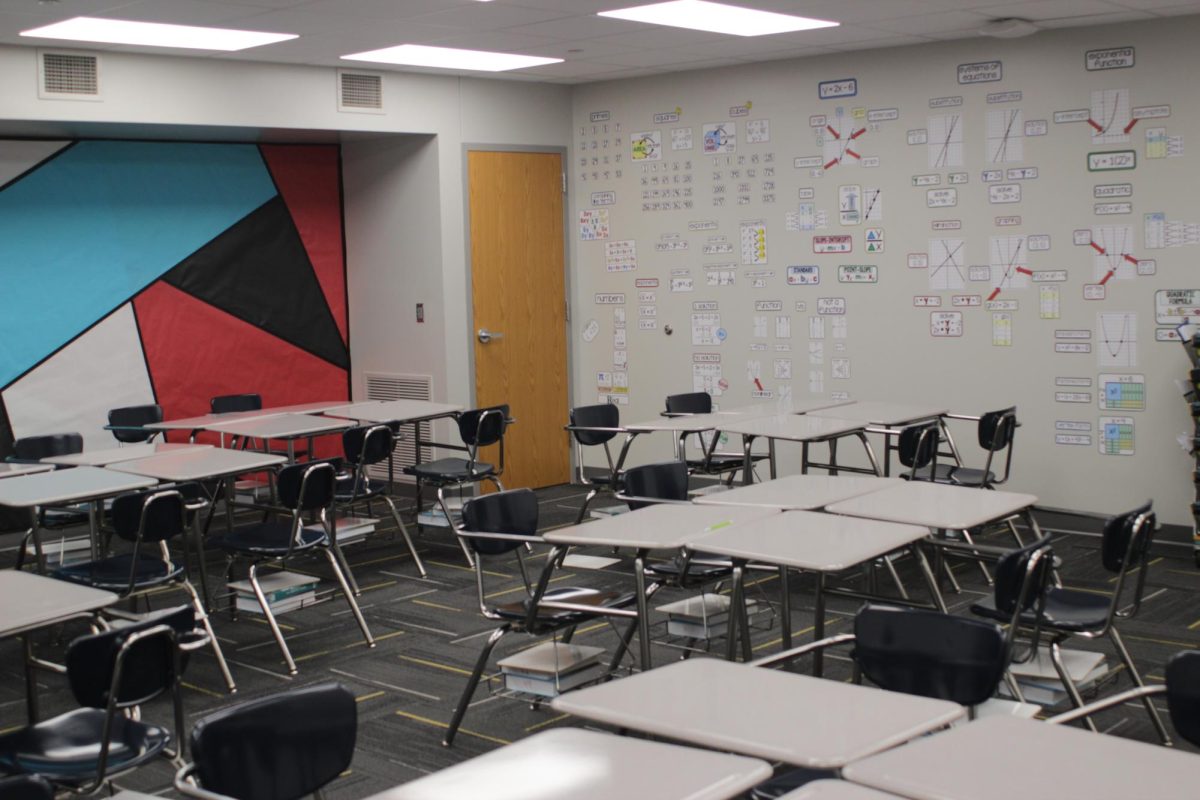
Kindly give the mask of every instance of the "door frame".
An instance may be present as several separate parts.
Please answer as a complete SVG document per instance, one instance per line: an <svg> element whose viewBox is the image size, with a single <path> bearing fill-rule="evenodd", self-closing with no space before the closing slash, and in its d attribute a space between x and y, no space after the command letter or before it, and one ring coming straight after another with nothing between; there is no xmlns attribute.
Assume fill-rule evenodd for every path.
<svg viewBox="0 0 1200 800"><path fill-rule="evenodd" d="M473 151L558 154L565 182L568 171L568 147L559 146L486 144L464 143L461 150L461 157L465 261L466 317L468 321L467 338L467 351L469 379L469 392L471 407L477 406L476 387L474 296L473 275L473 245L471 234L469 153ZM575 405L574 387L575 337L571 334L574 317L571 299L573 292L571 269L573 248L570 195L565 189L571 185L567 182L563 188L563 254L565 326L563 334L566 338L567 411ZM575 449L567 438L568 460L571 470L569 480L573 480L575 469Z"/></svg>

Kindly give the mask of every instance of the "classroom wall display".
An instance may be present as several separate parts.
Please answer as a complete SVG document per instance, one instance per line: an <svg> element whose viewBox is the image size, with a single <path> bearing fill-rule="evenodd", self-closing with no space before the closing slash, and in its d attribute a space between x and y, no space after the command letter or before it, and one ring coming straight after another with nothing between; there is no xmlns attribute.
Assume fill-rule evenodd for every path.
<svg viewBox="0 0 1200 800"><path fill-rule="evenodd" d="M46 142L0 141L0 263L6 289L0 296L0 453L17 437L75 429L84 434L86 447L114 446L112 435L103 430L109 408L156 402L173 418L206 413L212 395L259 392L268 406L348 397L349 354L338 147L312 146L104 141Z"/></svg>
<svg viewBox="0 0 1200 800"><path fill-rule="evenodd" d="M1163 521L1191 525L1191 468L1178 434L1191 428L1177 396L1178 325L1200 293L1200 199L1190 147L1200 134L1200 114L1191 77L1200 71L1200 16L1041 33L1019 40L976 39L746 65L580 86L575 93L569 181L573 218L592 219L603 204L606 242L583 230L573 245L572 302L589 325L587 338L575 341L576 400L617 402L628 421L656 416L667 394L704 389L723 407L765 404L783 409L789 396L938 403L956 412L975 414L1016 404L1020 421L1011 488L1038 494L1045 506L1114 513L1151 496ZM966 461L982 461L973 429L954 427ZM638 295L638 281L657 281L652 307ZM668 454L639 442L633 460ZM1097 52L1120 52L1121 68L1111 67ZM613 242L632 255L614 269Z"/></svg>

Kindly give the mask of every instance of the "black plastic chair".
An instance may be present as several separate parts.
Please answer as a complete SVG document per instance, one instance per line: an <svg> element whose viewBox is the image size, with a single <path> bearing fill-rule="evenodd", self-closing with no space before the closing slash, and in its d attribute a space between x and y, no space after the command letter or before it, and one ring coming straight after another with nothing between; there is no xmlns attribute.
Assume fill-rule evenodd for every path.
<svg viewBox="0 0 1200 800"><path fill-rule="evenodd" d="M901 430L898 437L897 454L899 462L908 471L899 477L909 480L933 480L932 476L938 473L937 459L939 442L939 424L935 421L910 426Z"/></svg>
<svg viewBox="0 0 1200 800"><path fill-rule="evenodd" d="M348 507L358 503L366 503L369 509L371 500L381 500L387 505L422 577L427 577L427 572L390 494L393 475L392 456L395 440L395 433L392 427L386 423L348 429L342 435L345 463L351 471L339 475L335 496L338 505ZM388 478L386 482L372 482L367 467L384 461L388 461Z"/></svg>
<svg viewBox="0 0 1200 800"><path fill-rule="evenodd" d="M589 490L577 515L575 524L579 524L584 520L590 503L601 490L618 491L620 476L609 447L609 442L618 434L625 431L620 426L618 405L605 403L594 405L577 407L570 411L569 424L565 429L570 433L575 446L576 455L575 460L576 468L575 483L588 486ZM584 447L603 447L607 463L607 473L588 475L584 460Z"/></svg>
<svg viewBox="0 0 1200 800"><path fill-rule="evenodd" d="M63 507L38 507L35 516L31 513L30 527L26 531L21 543L17 558L17 569L23 568L27 549L32 543L37 559L36 569L44 573L46 566L42 544L39 534L40 529L52 530L87 524L89 519L86 505L72 505ZM5 460L18 463L37 463L48 457L79 454L83 451L83 435L75 432L22 437L14 442L12 454Z"/></svg>
<svg viewBox="0 0 1200 800"><path fill-rule="evenodd" d="M263 406L261 395L254 393L215 396L210 399L210 413L219 414L240 412L261 410Z"/></svg>
<svg viewBox="0 0 1200 800"><path fill-rule="evenodd" d="M170 584L181 586L187 593L197 618L202 626L229 691L236 692L236 686L208 617L205 606L188 577L185 567L173 559L169 549L170 540L182 537L188 527L187 502L179 489L127 493L113 499L110 516L114 534L132 545L129 551L104 558L61 567L52 574L55 578L117 593L124 598L138 598Z"/></svg>
<svg viewBox="0 0 1200 800"><path fill-rule="evenodd" d="M944 463L939 466L933 479L939 482L979 488L992 489L1008 481L1011 471L1015 430L1018 426L1015 406L975 416L954 414L944 415L949 419L977 421L976 435L978 446L987 454L983 466L979 468ZM997 476L996 465L999 457L1004 459L1003 471Z"/></svg>
<svg viewBox="0 0 1200 800"><path fill-rule="evenodd" d="M162 431L145 429L145 425L163 421L163 411L161 405L149 404L112 409L108 413L108 423L104 428L110 431L118 442L124 444L150 442Z"/></svg>
<svg viewBox="0 0 1200 800"><path fill-rule="evenodd" d="M82 435L76 432L32 436L16 439L13 445L13 453L7 460L13 462L38 462L42 459L47 457L77 454L83 452L83 440Z"/></svg>
<svg viewBox="0 0 1200 800"><path fill-rule="evenodd" d="M1046 721L1053 724L1061 724L1086 718L1100 711L1138 699L1145 700L1154 695L1165 694L1171 722L1179 736L1193 745L1200 746L1200 651L1186 651L1175 654L1167 664L1164 675L1166 681L1160 685L1137 687L1050 718Z"/></svg>
<svg viewBox="0 0 1200 800"><path fill-rule="evenodd" d="M177 771L174 787L185 796L207 799L230 798L237 800L294 800L317 793L350 767L355 749L357 726L357 706L353 693L340 683L329 682L293 689L242 703L213 713L193 726L189 742L193 762Z"/></svg>
<svg viewBox="0 0 1200 800"><path fill-rule="evenodd" d="M738 472L745 468L745 453L715 452L716 440L705 442L705 437L698 435L704 456L698 459L687 459L688 468L694 474L725 476L725 482L731 485ZM693 392L666 396L664 415L669 417L713 413L712 398L707 392ZM766 454L751 454L752 464L770 457Z"/></svg>
<svg viewBox="0 0 1200 800"><path fill-rule="evenodd" d="M74 639L67 650L66 669L71 691L81 708L0 735L0 770L12 773L37 774L59 787L81 794L94 793L114 778L164 755L174 760L179 756L168 748L182 742L184 720L180 683L183 666L176 631L193 627L191 608L182 607L139 623ZM175 735L167 728L144 722L126 714L165 693L172 695Z"/></svg>
<svg viewBox="0 0 1200 800"><path fill-rule="evenodd" d="M853 643L854 681L860 683L863 676L882 689L955 702L968 707L968 712L973 718L974 708L994 695L1006 672L1009 654L1004 633L996 624L929 610L868 604L856 614L853 634L840 634L753 662L756 667L777 666L804 655L836 645ZM753 800L778 798L811 781L838 777L835 771L808 768L788 771L755 788L750 795Z"/></svg>
<svg viewBox="0 0 1200 800"><path fill-rule="evenodd" d="M504 470L504 435L509 424L513 422L509 415L509 406L506 404L464 411L457 417L457 424L462 446L434 443L437 447L464 451L468 457L448 457L407 467L403 471L416 478L416 508L419 516L422 506L422 489L426 485L435 487L438 503L449 525L453 528L455 523L444 494L446 488L488 481L499 491L505 490L499 479ZM497 464L479 461L479 448L499 444ZM468 564L473 560L470 551L460 539Z"/></svg>
<svg viewBox="0 0 1200 800"><path fill-rule="evenodd" d="M548 587L557 559L548 557L535 585L530 584L521 555L525 545L544 541L537 533L539 509L537 497L531 489L519 489L495 493L469 500L463 507L463 523L456 532L473 552L480 612L485 618L502 622L488 638L476 662L443 739L444 746L451 746L494 647L504 635L514 631L539 636L562 631L561 642L569 642L577 625L598 616L630 619L630 625L620 638L621 644L610 662L610 671L620 662L636 628L637 613L627 608L637 602L635 593L617 593L577 587ZM486 592L483 559L515 554L526 592L513 598L513 592L502 592L505 602L494 602Z"/></svg>
<svg viewBox="0 0 1200 800"><path fill-rule="evenodd" d="M39 775L21 775L0 779L0 798L7 800L54 800L54 788L52 784Z"/></svg>
<svg viewBox="0 0 1200 800"><path fill-rule="evenodd" d="M347 577L349 567L336 544L336 533L331 525L330 514L334 502L337 460L312 462L287 466L279 472L276 483L276 494L281 504L291 512L288 520L269 520L238 528L212 540L213 545L224 551L229 559L227 579L232 581L235 559L241 557L250 560L248 579L291 675L297 673L297 668L258 579L258 569L265 564L276 564L281 567L295 555L316 548L324 553L369 647L373 648L375 643L360 610ZM320 523L319 527L306 526L304 515L316 511Z"/></svg>

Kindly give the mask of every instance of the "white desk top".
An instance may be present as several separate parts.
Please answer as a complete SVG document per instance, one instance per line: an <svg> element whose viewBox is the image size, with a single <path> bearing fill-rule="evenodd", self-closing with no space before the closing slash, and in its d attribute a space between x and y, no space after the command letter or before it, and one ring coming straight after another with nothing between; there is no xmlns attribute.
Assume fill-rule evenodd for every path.
<svg viewBox="0 0 1200 800"><path fill-rule="evenodd" d="M277 439L294 438L343 430L352 426L349 420L303 414L284 413L265 417L260 417L208 424L206 430L230 435L262 439Z"/></svg>
<svg viewBox="0 0 1200 800"><path fill-rule="evenodd" d="M42 460L48 464L54 464L76 466L104 466L115 463L142 458L172 451L210 449L212 445L156 442L154 443L142 443L90 451L69 455L48 457Z"/></svg>
<svg viewBox="0 0 1200 800"><path fill-rule="evenodd" d="M784 414L754 418L742 418L719 425L719 430L728 433L797 441L811 441L844 435L865 429L866 423L853 420L829 418L806 414Z"/></svg>
<svg viewBox="0 0 1200 800"><path fill-rule="evenodd" d="M84 466L75 468L16 477L0 481L0 506L19 508L65 504L93 500L155 485L157 481L149 478L122 474L91 466Z"/></svg>
<svg viewBox="0 0 1200 800"><path fill-rule="evenodd" d="M39 575L9 569L0 571L0 608L4 608L4 614L0 616L0 638L15 635L64 620L76 614L93 611L114 604L118 599L117 594Z"/></svg>
<svg viewBox="0 0 1200 800"><path fill-rule="evenodd" d="M53 470L55 466L44 463L20 463L0 462L0 478L2 478L46 472Z"/></svg>
<svg viewBox="0 0 1200 800"><path fill-rule="evenodd" d="M373 796L368 800L613 800L621 798L655 798L659 800L721 800L735 796L772 775L770 766L760 760L572 728L559 728L540 733Z"/></svg>
<svg viewBox="0 0 1200 800"><path fill-rule="evenodd" d="M622 426L628 431L638 433L659 431L696 432L706 431L720 428L736 419L753 418L752 414L715 412L707 414L685 415L670 417L662 416ZM770 410L763 413L770 414Z"/></svg>
<svg viewBox="0 0 1200 800"><path fill-rule="evenodd" d="M811 768L832 769L905 742L966 716L966 709L954 703L698 656L617 680L560 695L551 702L554 709L606 724L669 737L702 746Z"/></svg>
<svg viewBox="0 0 1200 800"><path fill-rule="evenodd" d="M781 796L778 800L900 800L897 795L882 792L843 780L828 779L811 782L798 789ZM120 794L113 800L122 800Z"/></svg>
<svg viewBox="0 0 1200 800"><path fill-rule="evenodd" d="M1196 797L1200 767L1200 755L1093 732L1076 727L1009 717L989 717L851 765L843 773L847 779L917 800L1004 800L1052 796L1068 800L1120 800L1126 798L1154 798L1158 800L1185 800Z"/></svg>
<svg viewBox="0 0 1200 800"><path fill-rule="evenodd" d="M964 530L1012 515L1036 504L1038 499L1035 495L1001 491L992 491L921 481L901 481L898 485L829 505L825 510L831 513L954 530Z"/></svg>
<svg viewBox="0 0 1200 800"><path fill-rule="evenodd" d="M211 413L197 416L163 421L156 423L149 423L141 426L150 430L207 430L209 425L225 423L236 420L245 420L273 416L279 413L287 413L266 409L259 410L216 414Z"/></svg>
<svg viewBox="0 0 1200 800"><path fill-rule="evenodd" d="M141 475L166 481L188 481L222 477L265 469L287 462L287 457L253 451L208 448L203 450L191 450L171 452L140 459L112 464L107 469L112 471Z"/></svg>
<svg viewBox="0 0 1200 800"><path fill-rule="evenodd" d="M768 518L738 523L690 538L686 546L697 551L821 572L834 572L846 569L906 546L927 536L929 531L924 527L805 511L787 511Z"/></svg>
<svg viewBox="0 0 1200 800"><path fill-rule="evenodd" d="M782 510L814 510L839 501L880 490L902 482L897 478L882 478L870 476L844 475L791 475L775 479L697 497L694 501L698 505L743 506L770 508Z"/></svg>
<svg viewBox="0 0 1200 800"><path fill-rule="evenodd" d="M810 413L815 416L854 420L874 425L897 426L936 418L949 412L948 406L940 404L904 404L885 401L864 401L841 407L818 410Z"/></svg>
<svg viewBox="0 0 1200 800"><path fill-rule="evenodd" d="M392 421L411 422L452 415L464 409L461 405L406 399L389 401L365 401L326 409L324 413L331 416L370 422L388 422Z"/></svg>
<svg viewBox="0 0 1200 800"><path fill-rule="evenodd" d="M543 536L551 543L575 546L586 545L655 549L680 549L691 539L702 533L739 522L763 518L776 514L775 508L728 507L672 504L660 504L605 518L547 532Z"/></svg>

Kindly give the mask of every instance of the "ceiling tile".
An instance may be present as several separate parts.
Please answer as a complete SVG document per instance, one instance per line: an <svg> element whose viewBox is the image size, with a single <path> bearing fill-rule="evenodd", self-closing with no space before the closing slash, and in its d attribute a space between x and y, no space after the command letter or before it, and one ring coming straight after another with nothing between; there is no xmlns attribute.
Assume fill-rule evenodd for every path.
<svg viewBox="0 0 1200 800"><path fill-rule="evenodd" d="M450 9L424 15L418 18L423 23L455 26L484 31L533 24L554 18L569 16L569 12L547 12L546 10L504 5L499 3L472 2L465 5L457 5Z"/></svg>
<svg viewBox="0 0 1200 800"><path fill-rule="evenodd" d="M1124 10L1112 3L1101 0L1031 0L1033 1L999 4L988 4L976 10L992 18L1018 17L1034 21L1080 17L1103 14ZM1089 24L1083 21L1078 24Z"/></svg>

